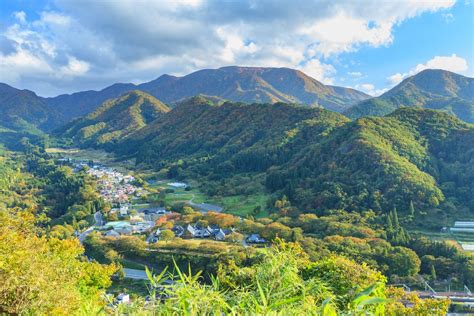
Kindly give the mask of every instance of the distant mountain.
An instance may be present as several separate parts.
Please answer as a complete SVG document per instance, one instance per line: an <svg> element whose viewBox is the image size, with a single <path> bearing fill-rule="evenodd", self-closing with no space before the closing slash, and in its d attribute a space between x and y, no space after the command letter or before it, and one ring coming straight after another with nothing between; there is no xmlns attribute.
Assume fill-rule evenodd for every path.
<svg viewBox="0 0 474 316"><path fill-rule="evenodd" d="M198 71L182 77L163 75L155 80L138 85L130 84L115 84L100 91L85 91L45 99L48 105L62 113L70 120L87 114L91 112L108 99L117 97L128 91L135 90L141 90L150 94L168 104L173 104L181 100L198 95L204 95L237 102L254 103L273 103L277 102L296 103L317 106L340 112L360 101L370 97L359 91L353 89L333 86L327 86L297 70L286 68L273 68L239 67L234 66L215 69L207 69Z"/></svg>
<svg viewBox="0 0 474 316"><path fill-rule="evenodd" d="M169 103L185 98L201 94L218 97L235 102L254 103L273 103L277 102L294 103L299 103L307 105L320 106L337 112L341 112L357 102L369 98L369 96L359 91L347 88L327 86L297 70L285 68L241 67L233 66L216 69L207 69L198 71L182 77L164 75L153 81L139 85L138 89L148 92L164 102Z"/></svg>
<svg viewBox="0 0 474 316"><path fill-rule="evenodd" d="M49 126L53 126L62 121L62 115L57 111L50 109L44 99L38 96L34 92L27 90L23 90L17 89L5 84L0 83L0 126L16 131L37 130L37 128L44 129L48 129Z"/></svg>
<svg viewBox="0 0 474 316"><path fill-rule="evenodd" d="M123 93L137 89L134 84L128 84L118 83L99 91L95 91L91 90L69 94L60 95L55 97L45 98L45 102L53 109L63 114L66 122L79 117L89 114L100 106L104 102L109 99L116 98L123 94Z"/></svg>
<svg viewBox="0 0 474 316"><path fill-rule="evenodd" d="M141 91L135 90L122 95L118 98L109 100L102 104L98 109L86 116L78 119L54 131L54 135L70 138L78 145L83 146L105 146L124 139L131 133L140 129L170 110L167 106L152 96Z"/></svg>
<svg viewBox="0 0 474 316"><path fill-rule="evenodd" d="M452 114L467 122L474 123L474 79L447 71L441 70L428 69L404 80L400 84L378 97L366 100L359 103L350 108L344 113L349 117L354 118L371 115L382 116L390 113L396 109L404 106L411 107L438 109Z"/></svg>

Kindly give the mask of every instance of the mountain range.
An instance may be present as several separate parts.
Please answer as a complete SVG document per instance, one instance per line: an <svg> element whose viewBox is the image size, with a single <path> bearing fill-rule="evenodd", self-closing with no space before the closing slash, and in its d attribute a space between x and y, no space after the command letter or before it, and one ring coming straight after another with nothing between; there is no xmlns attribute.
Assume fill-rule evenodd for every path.
<svg viewBox="0 0 474 316"><path fill-rule="evenodd" d="M473 79L442 70L426 70L409 78L379 97L366 100L364 94L349 89L326 86L294 69L225 67L217 70L203 70L184 77L164 76L126 92L135 85L119 84L100 91L91 91L57 97L66 100L83 100L72 115L65 104L56 104L27 90L20 90L4 85L0 86L1 115L0 138L10 137L17 127L22 137L25 133L42 134L41 129L66 142L72 141L75 146L100 148L114 152L119 158L135 160L138 166L163 170L171 177L200 178L209 194L244 192L248 186L260 186L275 196L285 195L297 206L310 209L385 210L393 208L406 209L412 201L416 208L436 212L439 205L462 212L474 209L474 149L474 128L472 124ZM104 101L101 105L81 106L94 103L116 94L120 96ZM75 116L90 109L90 113L63 124ZM250 173L249 184L244 180ZM345 113L336 113L335 108Z"/></svg>
<svg viewBox="0 0 474 316"><path fill-rule="evenodd" d="M104 144L105 148L125 159L134 158L138 166L174 171L167 176L200 179L208 193L225 195L231 192L245 192L245 187L254 187L256 183L265 186L268 191L278 196L286 195L290 201L301 208L323 210L333 209L358 210L371 209L377 212L397 208L403 213L412 201L417 209L435 213L438 207L456 209L460 212L474 209L474 126L441 111L404 107L385 117L367 117L352 121L341 114L324 109L282 103L268 104L248 104L227 102L218 106L201 96L188 100L144 127L115 143ZM244 180L250 174L248 184Z"/></svg>
<svg viewBox="0 0 474 316"><path fill-rule="evenodd" d="M345 111L344 114L351 118L356 118L369 115L382 116L390 113L403 106L410 107L427 108L441 110L453 114L465 121L474 123L474 79L451 72L442 70L428 69L404 80L399 84L390 90L380 96L363 101Z"/></svg>
<svg viewBox="0 0 474 316"><path fill-rule="evenodd" d="M325 85L297 70L285 68L227 67L222 68L201 70L182 77L163 75L155 80L137 85L129 83L118 83L99 91L85 91L54 97L45 98L38 96L32 91L16 89L4 84L0 89L0 109L7 109L9 116L15 116L45 131L49 131L76 118L86 115L94 111L105 101L112 98L116 98L129 91L138 90L148 93L163 102L170 105L187 98L199 95L203 95L237 102L254 103L272 103L276 102L299 103L314 106L321 106L338 112L342 112L358 102L369 98L370 96L354 89Z"/></svg>

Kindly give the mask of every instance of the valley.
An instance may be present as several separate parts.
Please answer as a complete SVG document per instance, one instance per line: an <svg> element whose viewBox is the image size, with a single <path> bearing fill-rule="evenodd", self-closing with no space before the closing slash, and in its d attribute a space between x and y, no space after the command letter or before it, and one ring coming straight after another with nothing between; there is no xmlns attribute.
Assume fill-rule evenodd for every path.
<svg viewBox="0 0 474 316"><path fill-rule="evenodd" d="M221 291L214 288L216 277L232 295L256 295L259 286L246 287L247 282L260 285L259 277L289 261L296 273L291 277L305 286L314 281L337 285L338 280L329 278L326 270L346 271L333 274L350 278L354 269L359 274L344 281L350 292L338 287L323 295L343 295L348 302L358 299L356 293L371 289L368 299L377 298L376 287L380 285L382 296L396 298L396 302L408 300L422 309L437 308L448 309L443 295L431 300L418 298L446 292L468 292L473 287L474 235L466 225L473 222L474 193L474 126L450 113L417 106L396 106L389 112L352 119L340 113L318 105L276 102L260 103L233 102L203 94L164 103L148 92L132 90L104 102L90 112L65 124L33 134L24 129L8 129L9 137L2 138L1 165L6 170L4 215L9 221L18 222L17 215L27 212L37 221L32 224L46 243L75 243L84 253L73 258L79 261L87 259L93 269L107 269L103 280L94 290L108 295L108 312L138 308L167 308L153 292L158 289L171 302L181 287L198 291ZM239 69L266 76L277 70ZM452 305L451 309L462 310L464 306ZM334 307L344 311L344 306L334 303ZM398 303L387 308L400 309Z"/></svg>

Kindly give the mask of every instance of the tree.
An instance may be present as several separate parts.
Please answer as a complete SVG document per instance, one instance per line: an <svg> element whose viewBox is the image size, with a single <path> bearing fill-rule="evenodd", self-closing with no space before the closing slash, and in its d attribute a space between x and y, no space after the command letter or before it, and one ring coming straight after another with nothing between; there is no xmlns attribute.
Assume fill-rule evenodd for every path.
<svg viewBox="0 0 474 316"><path fill-rule="evenodd" d="M225 240L229 242L238 243L242 242L244 238L245 237L241 234L237 232L233 232L225 236Z"/></svg>
<svg viewBox="0 0 474 316"><path fill-rule="evenodd" d="M389 267L391 273L396 274L400 276L409 276L416 275L420 270L421 261L417 255L413 250L404 247L396 246L398 247L393 247L385 257L386 263Z"/></svg>
<svg viewBox="0 0 474 316"><path fill-rule="evenodd" d="M162 230L160 234L160 240L167 241L168 241L172 240L175 236L174 232L170 230Z"/></svg>
<svg viewBox="0 0 474 316"><path fill-rule="evenodd" d="M414 217L413 218L415 217L415 212L416 214L414 206L412 199L410 202L409 208L409 212L410 216Z"/></svg>
<svg viewBox="0 0 474 316"><path fill-rule="evenodd" d="M77 239L61 240L54 238L39 237L35 235L36 229L33 224L33 215L23 212L18 212L14 216L3 210L0 213L0 266L2 271L6 271L9 273L0 273L0 311L5 313L22 314L75 314L88 305L89 313L95 314L103 305L100 300L100 294L111 284L110 277L116 269L114 265L106 266L79 259L83 253L83 249Z"/></svg>
<svg viewBox="0 0 474 316"><path fill-rule="evenodd" d="M436 271L434 265L431 265L431 272L430 272L432 280L436 280L437 278Z"/></svg>

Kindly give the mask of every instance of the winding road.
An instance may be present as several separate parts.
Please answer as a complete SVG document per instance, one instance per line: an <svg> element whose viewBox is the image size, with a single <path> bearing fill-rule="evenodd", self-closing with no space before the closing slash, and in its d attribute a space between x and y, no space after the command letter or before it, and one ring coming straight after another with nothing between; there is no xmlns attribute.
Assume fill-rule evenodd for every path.
<svg viewBox="0 0 474 316"><path fill-rule="evenodd" d="M98 212L94 213L94 221L95 221L94 225L93 225L89 227L84 231L79 234L78 238L81 243L82 244L87 236L92 232L93 232L95 227L102 227L104 223L104 221L102 215L100 211L96 211Z"/></svg>

